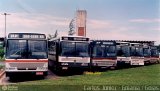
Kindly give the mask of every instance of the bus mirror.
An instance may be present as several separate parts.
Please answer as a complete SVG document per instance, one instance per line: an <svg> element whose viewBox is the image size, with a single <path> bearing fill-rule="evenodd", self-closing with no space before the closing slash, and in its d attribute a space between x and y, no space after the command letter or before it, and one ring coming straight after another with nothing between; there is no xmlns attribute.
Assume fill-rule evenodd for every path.
<svg viewBox="0 0 160 91"><path fill-rule="evenodd" d="M3 47L5 47L5 42L3 42Z"/></svg>

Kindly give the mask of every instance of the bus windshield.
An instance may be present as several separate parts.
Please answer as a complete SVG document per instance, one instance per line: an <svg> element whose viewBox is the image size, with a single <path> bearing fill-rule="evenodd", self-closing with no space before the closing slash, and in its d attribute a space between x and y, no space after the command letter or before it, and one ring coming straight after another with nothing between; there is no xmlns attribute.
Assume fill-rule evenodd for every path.
<svg viewBox="0 0 160 91"><path fill-rule="evenodd" d="M128 57L130 56L130 53L129 46L118 46L117 49L117 56Z"/></svg>
<svg viewBox="0 0 160 91"><path fill-rule="evenodd" d="M152 49L151 52L151 56L154 57L160 56L159 55L159 54L158 50L154 49Z"/></svg>
<svg viewBox="0 0 160 91"><path fill-rule="evenodd" d="M136 56L143 57L143 48L139 47L131 47L131 56Z"/></svg>
<svg viewBox="0 0 160 91"><path fill-rule="evenodd" d="M47 44L45 40L42 41L38 40L39 41L33 40L8 40L7 45L6 54L6 58L9 59L46 59L47 57Z"/></svg>
<svg viewBox="0 0 160 91"><path fill-rule="evenodd" d="M116 47L114 46L109 46L105 45L107 46L103 45L96 45L93 49L93 57L115 57L116 55Z"/></svg>
<svg viewBox="0 0 160 91"><path fill-rule="evenodd" d="M61 54L62 56L73 57L89 57L89 50L88 46L89 48L89 43L79 42L61 42L61 50L62 50Z"/></svg>
<svg viewBox="0 0 160 91"><path fill-rule="evenodd" d="M144 50L144 56L150 56L151 54L150 49L146 48Z"/></svg>

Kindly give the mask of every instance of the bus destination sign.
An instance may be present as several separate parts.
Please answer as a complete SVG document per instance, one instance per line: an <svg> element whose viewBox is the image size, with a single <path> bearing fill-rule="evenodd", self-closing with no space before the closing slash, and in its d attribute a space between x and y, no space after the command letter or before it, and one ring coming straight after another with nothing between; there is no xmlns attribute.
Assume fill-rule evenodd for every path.
<svg viewBox="0 0 160 91"><path fill-rule="evenodd" d="M39 34L25 33L10 33L8 36L8 38L20 38L33 39L45 39L47 37L43 34Z"/></svg>
<svg viewBox="0 0 160 91"><path fill-rule="evenodd" d="M105 45L114 45L116 43L113 41L95 41L96 44Z"/></svg>
<svg viewBox="0 0 160 91"><path fill-rule="evenodd" d="M89 38L76 37L62 37L62 40L66 40L77 41L89 41Z"/></svg>

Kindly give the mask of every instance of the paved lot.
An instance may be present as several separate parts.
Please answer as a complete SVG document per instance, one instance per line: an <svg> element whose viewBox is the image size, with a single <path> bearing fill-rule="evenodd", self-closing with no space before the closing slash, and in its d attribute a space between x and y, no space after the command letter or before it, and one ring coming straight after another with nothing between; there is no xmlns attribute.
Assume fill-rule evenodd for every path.
<svg viewBox="0 0 160 91"><path fill-rule="evenodd" d="M16 84L20 82L34 81L38 80L47 79L56 79L59 77L53 73L53 72L49 70L48 75L47 77L43 78L30 77L26 78L20 78L13 80L15 81L10 81L10 80L8 77L7 78L5 73L2 77L1 75L0 81L0 85L5 85L12 84Z"/></svg>

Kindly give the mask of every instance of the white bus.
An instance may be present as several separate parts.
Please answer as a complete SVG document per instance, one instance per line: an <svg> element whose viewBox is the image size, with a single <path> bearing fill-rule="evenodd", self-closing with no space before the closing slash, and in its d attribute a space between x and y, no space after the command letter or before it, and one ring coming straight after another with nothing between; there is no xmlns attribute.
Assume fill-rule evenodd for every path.
<svg viewBox="0 0 160 91"><path fill-rule="evenodd" d="M157 46L151 46L151 54L150 63L159 63L160 62L159 59L159 52L157 48Z"/></svg>
<svg viewBox="0 0 160 91"><path fill-rule="evenodd" d="M131 65L144 65L144 55L143 48L143 44L139 43L130 43L130 51L131 61Z"/></svg>
<svg viewBox="0 0 160 91"><path fill-rule="evenodd" d="M143 49L144 61L145 64L149 64L150 63L151 55L151 46L146 44L143 44Z"/></svg>
<svg viewBox="0 0 160 91"><path fill-rule="evenodd" d="M5 68L6 76L11 78L9 79L11 79L18 76L24 76L24 74L28 74L35 75L46 76L47 74L48 68L48 64L47 47L47 42L46 37L44 34L30 33L10 33L6 41L6 45L5 62Z"/></svg>
<svg viewBox="0 0 160 91"><path fill-rule="evenodd" d="M49 66L50 68L55 70L59 72L64 71L68 71L66 70L72 69L70 70L77 68L88 68L90 63L89 46L89 38L77 36L62 36L62 37L54 39L49 40L48 44L49 46L49 51L48 55L49 59Z"/></svg>
<svg viewBox="0 0 160 91"><path fill-rule="evenodd" d="M131 65L131 61L130 50L130 43L128 42L116 42L117 50L117 64L118 66L122 66Z"/></svg>
<svg viewBox="0 0 160 91"><path fill-rule="evenodd" d="M109 68L113 69L117 66L117 62L116 47L116 43L115 41L105 40L92 40L90 45L91 51L91 62L92 68L96 69L97 68Z"/></svg>

